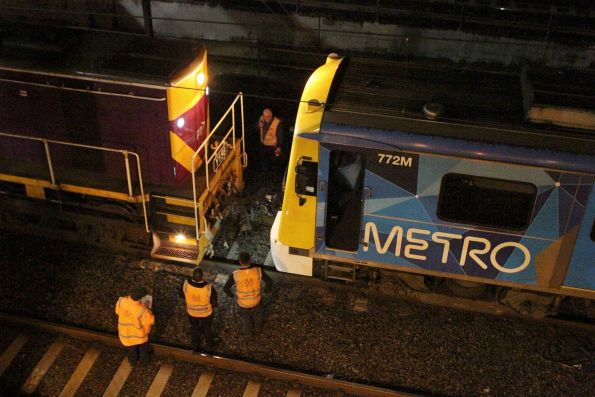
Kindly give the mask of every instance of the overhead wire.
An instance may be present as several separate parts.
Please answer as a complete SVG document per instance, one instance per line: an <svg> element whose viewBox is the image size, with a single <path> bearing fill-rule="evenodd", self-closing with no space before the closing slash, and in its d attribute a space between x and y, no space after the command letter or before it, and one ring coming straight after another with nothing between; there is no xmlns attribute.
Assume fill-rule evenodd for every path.
<svg viewBox="0 0 595 397"><path fill-rule="evenodd" d="M10 10L30 13L33 12L39 12L55 14L66 14L82 16L99 16L119 18L123 18L144 19L144 16L127 14L90 11L85 11L67 10L44 8L30 8L10 6L0 6L0 10ZM383 39L390 40L397 38L411 38L411 34L401 33L392 33L366 32L350 30L322 29L317 29L318 32L324 33L359 36L371 36ZM510 40L468 39L460 38L423 36L425 40L448 42L471 43L481 43L501 45L520 45L518 40ZM261 26L260 24L254 23L232 22L168 17L152 16L148 19L176 22L200 23L209 24L237 26ZM539 42L523 42L522 45L526 47L543 47L545 43ZM308 32L312 30L295 25L296 30ZM591 36L595 36L595 32L573 33ZM53 23L52 26L65 27L74 27L71 25L64 25ZM172 36L158 35L161 37L178 37ZM119 32L116 30L105 30L108 31Z"/></svg>

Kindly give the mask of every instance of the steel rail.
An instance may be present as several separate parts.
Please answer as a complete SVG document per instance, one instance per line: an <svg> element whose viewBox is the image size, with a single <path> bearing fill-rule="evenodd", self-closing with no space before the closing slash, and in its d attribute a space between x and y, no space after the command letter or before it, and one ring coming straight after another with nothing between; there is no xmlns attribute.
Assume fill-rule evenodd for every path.
<svg viewBox="0 0 595 397"><path fill-rule="evenodd" d="M225 370L257 375L267 378L290 382L296 382L306 386L337 391L365 397L414 397L423 395L414 393L398 391L380 387L362 384L306 373L259 364L218 356L200 355L184 349L161 344L151 344L154 352L157 356L172 357L178 360L203 365L211 366ZM114 347L123 347L117 336L111 334L88 330L81 328L15 315L0 312L0 322L7 324L24 328L33 328L41 331L65 335L74 339L95 342Z"/></svg>

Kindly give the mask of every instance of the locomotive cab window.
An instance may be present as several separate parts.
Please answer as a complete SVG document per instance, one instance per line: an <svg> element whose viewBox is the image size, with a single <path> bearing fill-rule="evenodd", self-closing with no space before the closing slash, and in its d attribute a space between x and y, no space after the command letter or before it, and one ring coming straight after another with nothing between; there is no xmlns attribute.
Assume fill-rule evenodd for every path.
<svg viewBox="0 0 595 397"><path fill-rule="evenodd" d="M305 158L299 160L295 168L296 175L295 182L295 190L298 195L303 195L316 196L317 175L318 167L317 168L318 163L316 162L309 161Z"/></svg>
<svg viewBox="0 0 595 397"><path fill-rule="evenodd" d="M440 219L451 222L461 223L516 230L526 229L529 225L537 190L533 184L521 182L459 174L446 174L442 179L438 204L437 214Z"/></svg>
<svg viewBox="0 0 595 397"><path fill-rule="evenodd" d="M327 247L349 251L357 251L361 226L362 209L363 182L365 169L364 156L360 153L337 150L332 150L330 157L328 191L326 210L326 229L325 242Z"/></svg>

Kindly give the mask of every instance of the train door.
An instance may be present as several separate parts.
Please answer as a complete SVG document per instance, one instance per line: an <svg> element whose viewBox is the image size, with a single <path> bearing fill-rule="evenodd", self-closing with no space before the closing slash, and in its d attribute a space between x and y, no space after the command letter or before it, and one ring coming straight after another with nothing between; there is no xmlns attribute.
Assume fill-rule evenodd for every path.
<svg viewBox="0 0 595 397"><path fill-rule="evenodd" d="M579 184L577 188L582 189L582 195L585 199L581 200L587 203L574 248L564 282L565 287L591 290L595 290L595 272L593 255L595 246L595 186L590 178L590 183ZM590 195L588 202L586 199L586 194Z"/></svg>
<svg viewBox="0 0 595 397"><path fill-rule="evenodd" d="M362 198L363 192L363 182L365 171L365 158L362 153L340 150L332 150L330 154L328 189L326 207L325 243L328 248L349 251L357 251L359 244L363 206Z"/></svg>

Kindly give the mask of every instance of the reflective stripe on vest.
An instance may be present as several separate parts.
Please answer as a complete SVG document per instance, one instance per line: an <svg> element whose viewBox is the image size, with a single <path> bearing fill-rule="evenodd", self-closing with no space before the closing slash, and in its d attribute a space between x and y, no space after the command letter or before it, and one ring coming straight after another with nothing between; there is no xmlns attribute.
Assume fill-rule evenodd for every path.
<svg viewBox="0 0 595 397"><path fill-rule="evenodd" d="M261 126L261 139L262 143L266 146L270 146L275 147L277 146L277 128L280 123L280 119L274 117L267 131L263 137L263 129Z"/></svg>
<svg viewBox="0 0 595 397"><path fill-rule="evenodd" d="M187 310L188 314L193 317L209 317L212 313L212 306L210 302L212 285L208 284L203 287L197 287L193 286L186 281L184 283L183 290L185 295Z"/></svg>
<svg viewBox="0 0 595 397"><path fill-rule="evenodd" d="M237 296L237 302L240 307L247 308L251 308L256 306L260 303L261 293L260 288L262 276L260 268L248 268L234 271L233 276L236 284Z"/></svg>
<svg viewBox="0 0 595 397"><path fill-rule="evenodd" d="M124 346L131 346L141 344L147 342L150 331L153 324L154 318L151 312L143 304L128 297L121 297L116 304L116 312L118 315L118 332L120 340Z"/></svg>

